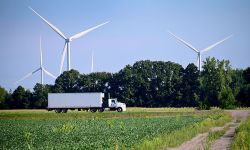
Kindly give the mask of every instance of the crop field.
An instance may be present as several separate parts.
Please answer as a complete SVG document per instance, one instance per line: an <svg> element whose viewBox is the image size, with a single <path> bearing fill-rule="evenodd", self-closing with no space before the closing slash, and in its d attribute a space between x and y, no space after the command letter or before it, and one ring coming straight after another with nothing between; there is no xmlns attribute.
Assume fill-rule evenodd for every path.
<svg viewBox="0 0 250 150"><path fill-rule="evenodd" d="M164 109L153 109L131 108L126 112L121 113L113 112L95 113L71 111L66 114L57 114L53 112L48 112L44 110L0 110L0 129L1 133L0 138L0 149L146 149L164 149L164 148L178 145L194 136L200 132L206 131L210 126L221 125L230 120L227 114L219 110L209 111L197 111L193 109L184 108L175 110L166 108Z"/></svg>

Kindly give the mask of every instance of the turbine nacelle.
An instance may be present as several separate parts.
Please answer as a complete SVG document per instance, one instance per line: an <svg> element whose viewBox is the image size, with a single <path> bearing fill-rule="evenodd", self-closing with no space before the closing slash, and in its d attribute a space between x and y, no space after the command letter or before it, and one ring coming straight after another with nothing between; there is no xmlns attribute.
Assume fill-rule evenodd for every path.
<svg viewBox="0 0 250 150"><path fill-rule="evenodd" d="M72 41L72 40L68 38L64 40L66 41L64 42L68 43Z"/></svg>

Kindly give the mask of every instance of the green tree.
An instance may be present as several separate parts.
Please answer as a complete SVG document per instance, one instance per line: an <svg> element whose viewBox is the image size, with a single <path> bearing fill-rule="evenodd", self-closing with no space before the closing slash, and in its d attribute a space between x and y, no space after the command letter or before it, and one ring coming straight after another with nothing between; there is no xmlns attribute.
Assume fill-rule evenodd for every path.
<svg viewBox="0 0 250 150"><path fill-rule="evenodd" d="M0 86L0 109L7 108L7 103L8 93L5 89Z"/></svg>
<svg viewBox="0 0 250 150"><path fill-rule="evenodd" d="M113 75L110 84L111 88L110 90L113 95L119 98L130 106L156 107L171 106L179 106L179 102L182 96L181 90L182 74L183 69L181 65L170 62L156 61L152 61L146 60L144 61L140 61L136 62L133 66L128 65L117 73Z"/></svg>
<svg viewBox="0 0 250 150"><path fill-rule="evenodd" d="M86 75L82 75L81 78L79 86L81 91L84 92L102 92L106 93L108 89L109 85L109 81L112 75L110 74L112 73L100 72L96 72Z"/></svg>
<svg viewBox="0 0 250 150"><path fill-rule="evenodd" d="M204 63L203 68L201 80L202 84L202 99L201 103L207 105L207 107L214 106L218 106L223 108L227 108L233 106L235 102L235 101L230 94L232 94L232 89L231 91L230 85L232 82L232 71L229 60L223 60L221 61L208 57ZM228 97L231 99L225 100L226 97ZM225 94L228 94L228 96L225 96Z"/></svg>
<svg viewBox="0 0 250 150"><path fill-rule="evenodd" d="M250 67L246 68L243 72L243 76L246 82L246 84L250 84Z"/></svg>
<svg viewBox="0 0 250 150"><path fill-rule="evenodd" d="M48 99L48 93L52 92L51 91L52 86L47 84L45 85L43 85L39 83L37 83L34 88L33 97L31 105L31 108L45 108L47 107Z"/></svg>
<svg viewBox="0 0 250 150"><path fill-rule="evenodd" d="M239 93L241 89L244 85L245 79L244 81L243 74L243 69L234 69L236 70L232 70L232 81L230 85L231 88L234 95L235 98Z"/></svg>
<svg viewBox="0 0 250 150"><path fill-rule="evenodd" d="M243 73L244 83L240 90L240 91L237 96L238 104L241 106L250 107L250 67L249 67L247 68L243 71Z"/></svg>
<svg viewBox="0 0 250 150"><path fill-rule="evenodd" d="M16 109L24 108L28 108L30 103L29 101L30 91L25 92L27 91L21 86L18 86L14 91L12 94L12 97L9 102L9 107L12 108L18 108Z"/></svg>
<svg viewBox="0 0 250 150"><path fill-rule="evenodd" d="M183 75L182 84L182 95L183 93L182 100L182 104L180 105L189 107L191 106L193 107L198 105L199 100L200 90L199 71L197 67L192 63L193 64L189 64L184 71Z"/></svg>
<svg viewBox="0 0 250 150"><path fill-rule="evenodd" d="M64 93L62 92L67 93L73 93L80 92L81 90L79 85L81 80L81 74L76 70L71 69L73 70L63 72L56 80L55 83L53 90L53 92Z"/></svg>

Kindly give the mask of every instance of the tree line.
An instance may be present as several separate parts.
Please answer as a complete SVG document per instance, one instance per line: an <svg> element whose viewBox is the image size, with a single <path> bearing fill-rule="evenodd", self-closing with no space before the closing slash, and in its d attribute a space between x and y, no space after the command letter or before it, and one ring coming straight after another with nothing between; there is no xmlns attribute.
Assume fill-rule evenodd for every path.
<svg viewBox="0 0 250 150"><path fill-rule="evenodd" d="M212 106L215 106L223 108L246 107L250 107L250 68L242 69L232 69L229 60L224 60L220 61L209 57L204 62L201 73L194 64L189 64L185 69L179 64L172 62L154 61L146 60L137 62L132 65L128 65L116 73L98 72L87 74L81 74L76 70L64 71L55 81L55 85L42 85L38 83L34 86L33 91L25 90L22 86L18 86L14 91L7 92L5 89L0 87L0 109L7 109L34 108L47 108L47 103L48 93L67 93L90 92L101 92L106 93L105 99L107 99L107 93L109 93L111 97L115 97L129 106L146 107L197 107L201 109L208 109Z"/></svg>

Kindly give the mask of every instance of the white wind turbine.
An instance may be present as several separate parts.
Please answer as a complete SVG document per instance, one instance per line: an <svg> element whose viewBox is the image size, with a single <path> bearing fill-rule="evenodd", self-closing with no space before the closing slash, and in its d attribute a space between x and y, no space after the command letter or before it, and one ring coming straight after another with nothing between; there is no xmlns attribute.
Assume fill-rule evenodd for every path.
<svg viewBox="0 0 250 150"><path fill-rule="evenodd" d="M208 47L201 50L196 49L195 47L190 44L174 34L169 31L167 32L172 35L174 37L179 41L184 44L188 47L194 51L198 54L197 59L197 66L200 72L201 70L201 54L204 52L208 51L218 45L230 38L233 36L231 35L225 38L220 41L213 44L209 46Z"/></svg>
<svg viewBox="0 0 250 150"><path fill-rule="evenodd" d="M44 72L48 75L55 79L56 79L56 77L45 69L43 66L42 55L41 39L41 38L40 36L40 67L34 71L29 73L15 83L20 83L18 82L22 81L32 75L39 71L41 71L41 83L43 86L43 72Z"/></svg>
<svg viewBox="0 0 250 150"><path fill-rule="evenodd" d="M63 49L61 61L60 66L60 74L61 74L63 66L63 63L65 58L66 50L67 52L67 71L69 71L71 67L70 66L70 42L81 37L94 30L110 22L105 22L96 26L93 27L81 32L74 35L68 38L56 27L44 18L33 9L30 6L29 8L37 15L46 23L57 33L62 37L65 41L64 49Z"/></svg>

